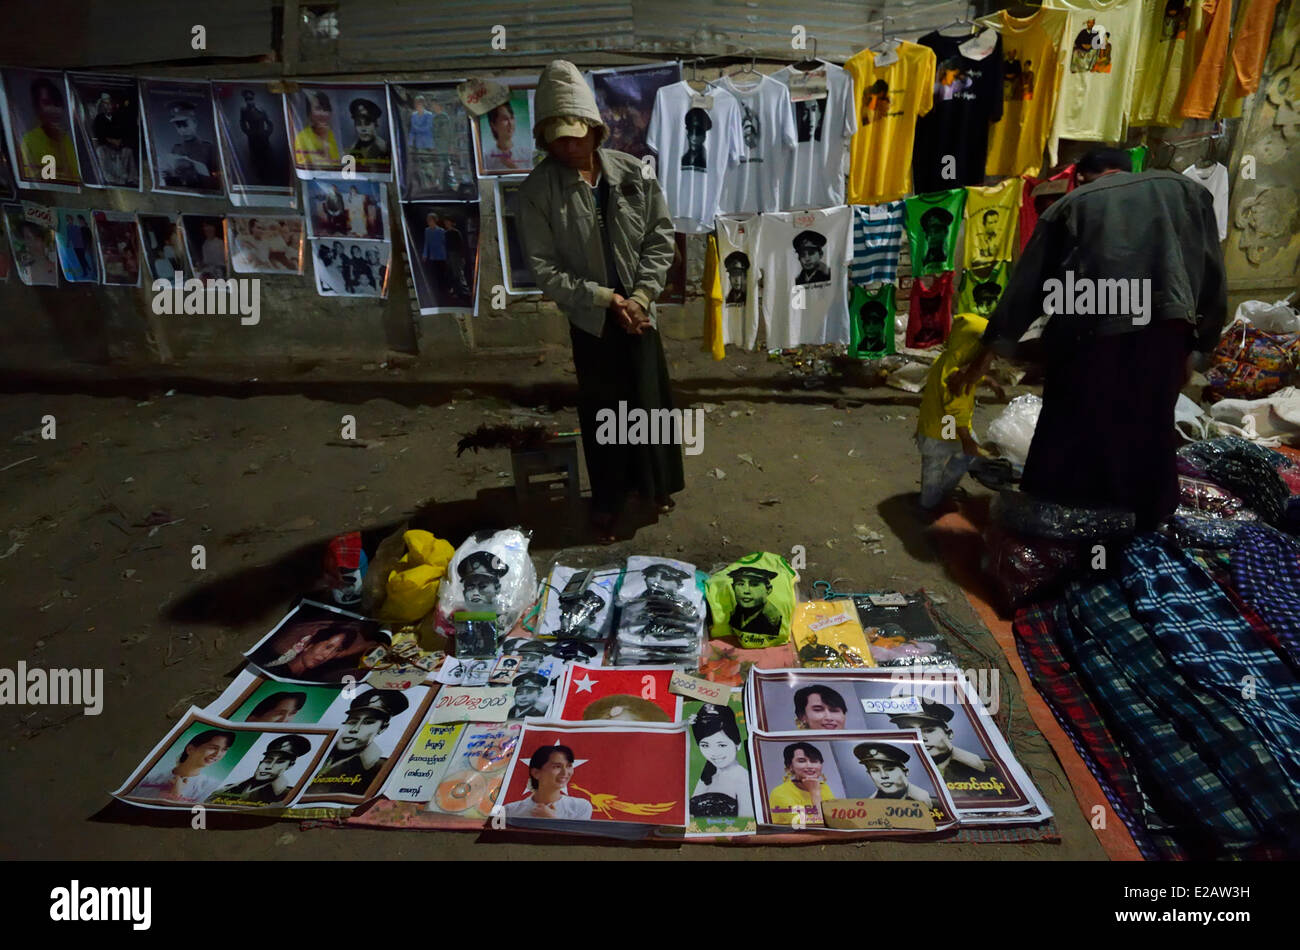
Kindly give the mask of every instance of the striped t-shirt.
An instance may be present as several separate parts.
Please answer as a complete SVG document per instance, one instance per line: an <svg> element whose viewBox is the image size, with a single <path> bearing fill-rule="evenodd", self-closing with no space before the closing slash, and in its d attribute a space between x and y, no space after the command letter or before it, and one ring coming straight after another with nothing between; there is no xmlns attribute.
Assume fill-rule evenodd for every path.
<svg viewBox="0 0 1300 950"><path fill-rule="evenodd" d="M850 284L861 285L876 282L894 282L896 278L902 241L904 236L904 201L896 200L884 204L867 206L853 206L853 254L850 266Z"/></svg>

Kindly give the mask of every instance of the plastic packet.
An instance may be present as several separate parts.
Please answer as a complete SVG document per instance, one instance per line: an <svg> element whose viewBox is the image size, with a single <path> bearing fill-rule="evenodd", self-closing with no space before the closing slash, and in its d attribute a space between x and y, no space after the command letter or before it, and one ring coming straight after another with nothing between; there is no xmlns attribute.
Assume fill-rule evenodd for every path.
<svg viewBox="0 0 1300 950"><path fill-rule="evenodd" d="M1042 405L1042 399L1034 394L1024 394L1013 399L986 430L986 438L995 444L1002 456L1010 460L1014 466L1024 467Z"/></svg>
<svg viewBox="0 0 1300 950"><path fill-rule="evenodd" d="M594 568L572 567L558 564L553 565L542 590L538 636L548 638L575 638L591 640L606 640L612 632L615 610L615 600L622 570L620 565L605 565Z"/></svg>
<svg viewBox="0 0 1300 950"><path fill-rule="evenodd" d="M1068 507L1041 500L1020 492L1006 491L998 494L992 505L992 518L1013 533L1035 538L1066 540L1091 540L1130 534L1135 530L1136 519L1133 512L1115 508Z"/></svg>
<svg viewBox="0 0 1300 950"><path fill-rule="evenodd" d="M530 533L516 527L497 531L479 531L470 536L456 551L438 590L438 610L442 617L449 618L458 611L494 611L503 632L511 629L537 598L537 573L528 552Z"/></svg>

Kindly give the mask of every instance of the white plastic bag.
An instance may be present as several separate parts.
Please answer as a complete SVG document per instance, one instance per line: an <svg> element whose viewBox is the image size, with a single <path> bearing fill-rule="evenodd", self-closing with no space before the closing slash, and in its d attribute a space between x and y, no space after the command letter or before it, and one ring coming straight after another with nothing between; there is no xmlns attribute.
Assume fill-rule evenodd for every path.
<svg viewBox="0 0 1300 950"><path fill-rule="evenodd" d="M1185 440L1191 442L1206 439L1206 422L1203 411L1200 406L1185 395L1180 393L1174 411L1174 425L1180 436Z"/></svg>
<svg viewBox="0 0 1300 950"><path fill-rule="evenodd" d="M1300 315L1283 300L1271 304L1257 300L1249 300L1240 304L1234 315L1234 320L1244 319L1262 331L1274 334L1295 333L1300 331Z"/></svg>
<svg viewBox="0 0 1300 950"><path fill-rule="evenodd" d="M1026 394L1014 398L1003 411L988 427L986 437L998 447L1001 454L1017 467L1023 467L1042 406L1042 399L1034 394Z"/></svg>
<svg viewBox="0 0 1300 950"><path fill-rule="evenodd" d="M438 611L445 618L450 618L456 611L469 610L495 611L498 615L498 629L509 630L537 598L537 574L528 552L529 533L513 528L494 532L480 531L470 537L456 551L439 588Z"/></svg>

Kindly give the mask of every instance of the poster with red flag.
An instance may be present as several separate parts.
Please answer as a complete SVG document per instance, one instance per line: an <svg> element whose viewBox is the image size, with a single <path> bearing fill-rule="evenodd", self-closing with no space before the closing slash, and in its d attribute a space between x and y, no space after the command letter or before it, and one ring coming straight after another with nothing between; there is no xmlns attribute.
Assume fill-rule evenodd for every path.
<svg viewBox="0 0 1300 950"><path fill-rule="evenodd" d="M675 671L672 667L589 667L574 663L568 670L558 718L568 722L579 721L679 722L681 718L681 697L670 692L671 677Z"/></svg>
<svg viewBox="0 0 1300 950"><path fill-rule="evenodd" d="M631 725L564 723L525 723L500 802L507 821L518 826L626 836L649 833L653 827L683 827L687 819L687 727L680 723L642 723Z"/></svg>

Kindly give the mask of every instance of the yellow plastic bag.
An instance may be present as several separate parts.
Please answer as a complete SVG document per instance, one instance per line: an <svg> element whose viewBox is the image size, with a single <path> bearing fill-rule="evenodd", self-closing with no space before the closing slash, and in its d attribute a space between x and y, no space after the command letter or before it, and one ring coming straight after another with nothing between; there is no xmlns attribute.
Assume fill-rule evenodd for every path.
<svg viewBox="0 0 1300 950"><path fill-rule="evenodd" d="M379 619L400 621L411 623L417 622L432 611L436 602L440 582L454 553L454 549L449 542L437 538L429 531L409 530L402 535L407 550L388 576L386 584L386 598L378 614Z"/></svg>

